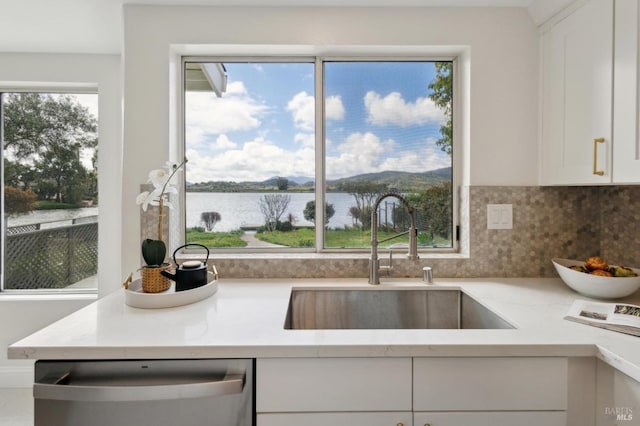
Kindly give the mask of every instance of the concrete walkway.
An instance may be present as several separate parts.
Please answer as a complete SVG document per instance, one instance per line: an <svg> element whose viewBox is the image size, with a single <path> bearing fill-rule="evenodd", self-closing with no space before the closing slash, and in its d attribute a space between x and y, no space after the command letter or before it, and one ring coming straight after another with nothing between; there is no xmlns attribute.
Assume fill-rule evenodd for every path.
<svg viewBox="0 0 640 426"><path fill-rule="evenodd" d="M274 244L263 241L256 238L256 231L246 231L241 235L241 239L247 243L247 248L254 248L277 247L286 247L282 245Z"/></svg>

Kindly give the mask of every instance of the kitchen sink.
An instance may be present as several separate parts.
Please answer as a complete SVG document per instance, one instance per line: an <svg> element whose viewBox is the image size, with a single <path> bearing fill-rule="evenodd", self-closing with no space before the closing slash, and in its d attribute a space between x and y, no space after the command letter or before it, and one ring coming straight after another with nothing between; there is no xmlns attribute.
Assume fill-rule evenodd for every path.
<svg viewBox="0 0 640 426"><path fill-rule="evenodd" d="M291 294L284 328L293 330L306 329L513 329L514 327L495 313L459 289L437 288L427 288L423 289L411 288L335 289L294 289Z"/></svg>

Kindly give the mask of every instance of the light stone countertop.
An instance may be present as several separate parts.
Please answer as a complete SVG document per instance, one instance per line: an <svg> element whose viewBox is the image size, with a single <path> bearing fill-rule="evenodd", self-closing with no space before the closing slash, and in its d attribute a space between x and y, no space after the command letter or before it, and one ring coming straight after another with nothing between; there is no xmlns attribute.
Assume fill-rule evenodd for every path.
<svg viewBox="0 0 640 426"><path fill-rule="evenodd" d="M125 305L123 290L119 290L83 308L10 346L8 350L9 359L117 359L190 358L331 357L470 356L595 356L640 382L640 338L564 320L564 316L575 299L587 299L567 287L560 280L544 278L436 279L435 287L458 287L517 327L511 330L284 330L284 325L291 289L295 287L370 287L364 279L280 279L264 280L220 279L217 293L207 299L185 306L163 309L141 309ZM425 288L426 284L416 280L383 279L382 287L396 286ZM622 301L640 306L640 291Z"/></svg>

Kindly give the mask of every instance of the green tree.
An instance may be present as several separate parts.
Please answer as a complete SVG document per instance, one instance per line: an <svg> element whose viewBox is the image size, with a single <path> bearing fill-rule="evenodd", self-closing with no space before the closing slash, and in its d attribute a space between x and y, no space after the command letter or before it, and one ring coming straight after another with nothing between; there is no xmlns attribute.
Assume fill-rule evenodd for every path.
<svg viewBox="0 0 640 426"><path fill-rule="evenodd" d="M314 223L315 225L315 201L313 200L308 202L305 206L303 213L305 219ZM335 209L333 205L329 203L325 202L325 225L329 223L331 217L333 217L335 213Z"/></svg>
<svg viewBox="0 0 640 426"><path fill-rule="evenodd" d="M17 183L25 188L33 187L42 199L52 190L57 201L67 200L77 202L83 198L89 175L79 159L84 149L95 149L97 145L97 119L71 95L56 96L36 93L15 93L4 95L3 115L4 121L3 149L5 153L5 158L10 158L16 167L12 169L12 185ZM33 165L34 176L26 174L29 165Z"/></svg>
<svg viewBox="0 0 640 426"><path fill-rule="evenodd" d="M445 122L440 128L441 137L436 141L436 145L443 151L450 155L452 152L452 103L453 99L452 72L452 62L435 62L436 75L431 83L427 86L432 92L429 96L436 106L442 110L445 116Z"/></svg>
<svg viewBox="0 0 640 426"><path fill-rule="evenodd" d="M32 165L22 164L17 161L12 161L4 157L4 181L5 185L11 186L25 190L30 189L38 173Z"/></svg>
<svg viewBox="0 0 640 426"><path fill-rule="evenodd" d="M419 222L418 227L420 232L426 232L432 241L436 237L440 237L451 241L452 235L452 210L451 183L445 183L441 185L433 186L418 194L412 194L408 197L411 204L416 205Z"/></svg>
<svg viewBox="0 0 640 426"><path fill-rule="evenodd" d="M78 153L63 145L53 145L49 150L45 151L40 154L40 160L36 161L36 169L40 171L40 179L51 182L53 186L55 199L58 202L65 202L73 204L81 201L84 195L84 190L83 185L87 172L80 162Z"/></svg>
<svg viewBox="0 0 640 426"><path fill-rule="evenodd" d="M283 177L278 177L276 181L276 183L278 190L285 191L288 189L289 183L288 179Z"/></svg>

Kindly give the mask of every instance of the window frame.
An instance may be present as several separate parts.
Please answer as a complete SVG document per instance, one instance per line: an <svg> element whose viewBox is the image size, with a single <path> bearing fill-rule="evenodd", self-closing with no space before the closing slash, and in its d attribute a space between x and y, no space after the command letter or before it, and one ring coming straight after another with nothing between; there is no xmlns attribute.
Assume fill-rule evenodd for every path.
<svg viewBox="0 0 640 426"><path fill-rule="evenodd" d="M52 83L32 85L0 85L0 141L4 141L4 109L2 103L2 95L14 93L31 93L46 94L69 95L79 95L88 94L100 97L98 87L94 84L79 84L57 83ZM3 219L0 224L0 295L31 295L35 296L46 295L97 295L99 291L99 285L98 281L99 271L99 265L96 264L96 288L76 288L70 289L67 287L63 288L9 289L5 288L5 255L7 223ZM0 173L0 212L4 218L5 203L4 202L4 188L5 184L4 171L4 149L0 151L0 161L2 165L2 173ZM98 141L100 140L100 122L99 115L96 119L98 124L97 131ZM99 219L96 225L100 226ZM97 258L99 260L99 250ZM100 146L98 142L98 150Z"/></svg>
<svg viewBox="0 0 640 426"><path fill-rule="evenodd" d="M325 146L326 124L324 110L325 83L324 62L452 62L452 151L451 156L452 178L451 182L452 204L452 246L439 248L419 247L418 252L424 254L460 254L460 200L459 185L461 181L463 164L461 150L460 126L455 117L460 117L461 75L459 67L460 59L459 55L442 56L434 55L356 55L307 55L292 55L283 56L269 55L200 55L196 56L184 55L180 57L179 88L180 86L179 121L180 125L177 151L181 159L185 156L186 147L185 102L185 63L202 62L264 62L281 63L285 62L314 63L315 133L315 188L316 218L324 218L326 163L325 158L326 150ZM369 253L370 248L325 248L325 227L317 224L325 221L317 219L315 231L315 248L294 247L274 248L213 248L214 252L220 254L283 253L299 254L304 253L331 254L360 254ZM178 244L171 244L177 247L184 244L186 236L186 189L179 193L180 208L172 211L171 221L179 226L172 234L178 236ZM186 173L181 175L181 187L186 188ZM199 251L192 249L182 249L186 253Z"/></svg>

